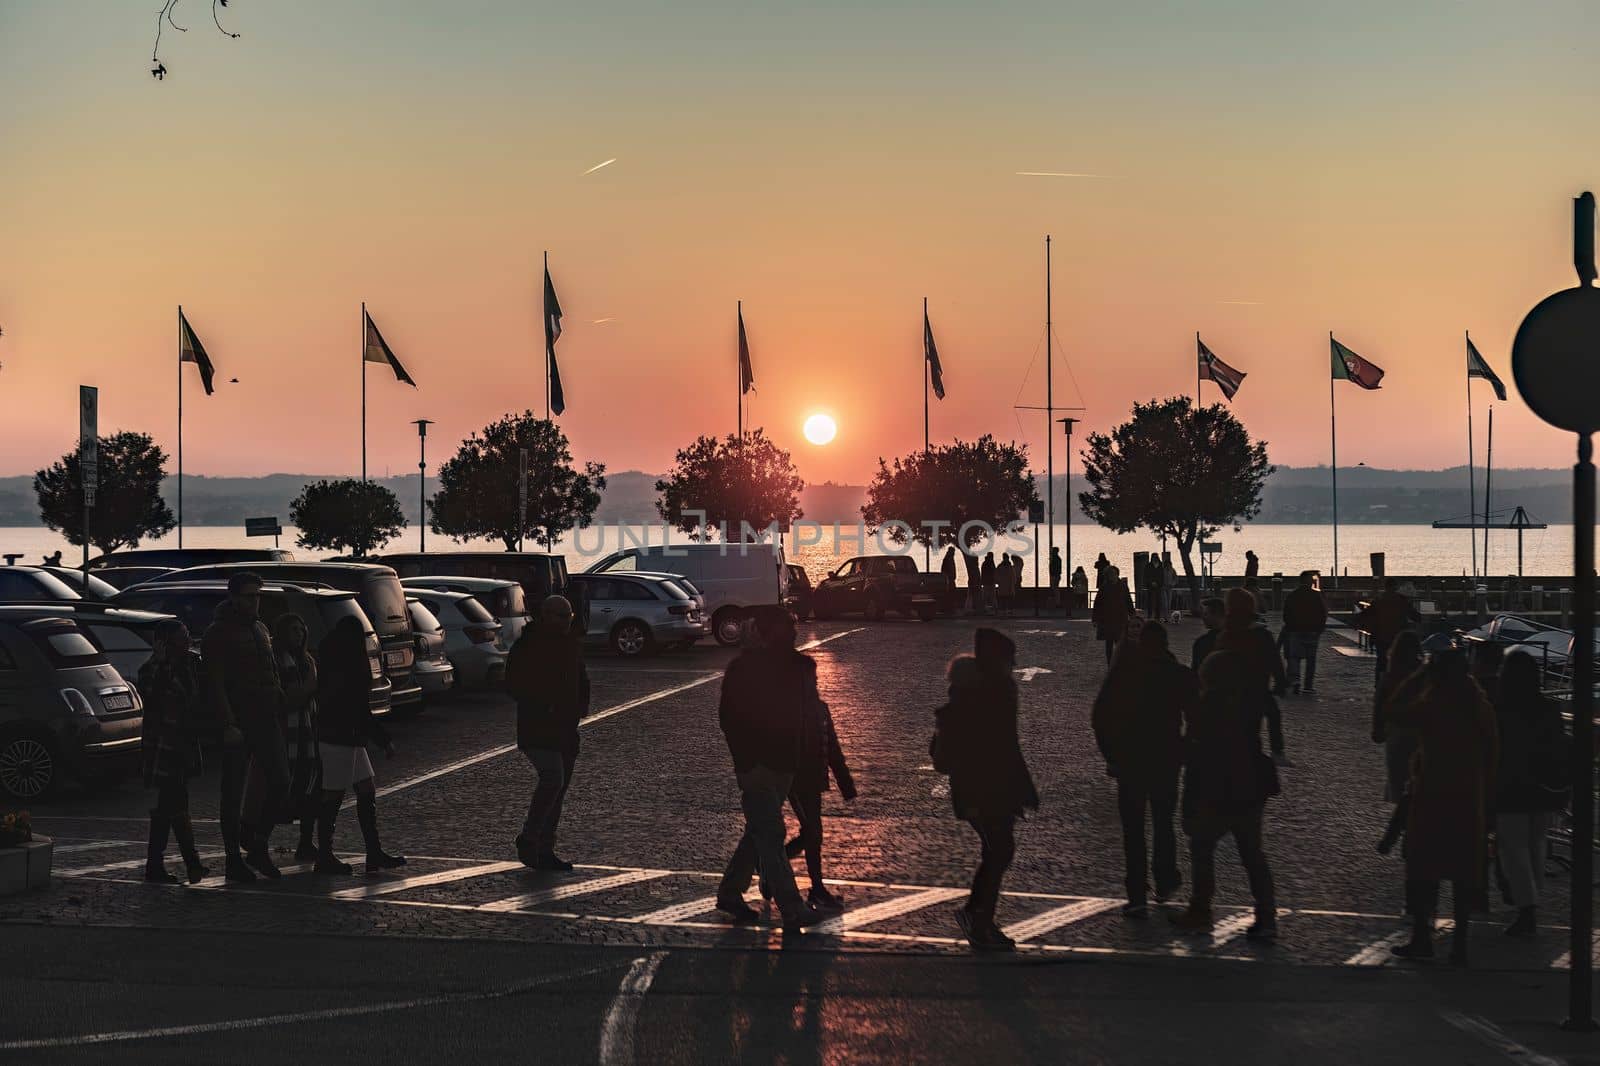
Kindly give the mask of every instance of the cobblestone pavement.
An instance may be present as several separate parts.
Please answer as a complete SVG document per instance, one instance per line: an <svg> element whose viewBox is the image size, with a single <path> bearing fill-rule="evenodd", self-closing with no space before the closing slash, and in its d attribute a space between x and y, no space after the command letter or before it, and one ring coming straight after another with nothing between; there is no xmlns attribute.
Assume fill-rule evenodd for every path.
<svg viewBox="0 0 1600 1066"><path fill-rule="evenodd" d="M770 924L738 929L720 921L711 906L716 877L740 832L737 797L715 713L717 680L731 653L710 647L629 664L599 655L591 661L595 696L558 848L581 866L570 874L535 873L516 865L510 842L520 824L534 775L512 745L510 702L490 694L459 699L395 726L399 756L379 764L385 844L412 857L404 870L368 877L317 877L286 855L283 882L236 888L213 879L192 887L147 886L139 880L145 797L135 788L74 792L38 810L38 828L59 842L51 890L0 902L0 922L279 934L348 934L646 948L794 949L821 954L961 954L952 915L975 860L976 840L951 812L942 779L927 765L927 741L947 659L971 645L972 621L817 624L803 628L861 794L852 805L827 797L826 870L848 907L840 919L788 941ZM1219 855L1219 922L1209 937L1176 937L1161 917L1135 922L1120 917L1121 853L1113 790L1089 732L1089 708L1105 664L1087 621L1020 617L998 621L1019 643L1023 745L1045 803L1023 826L999 917L1030 957L1194 967L1321 967L1418 972L1391 961L1387 948L1400 939L1400 864L1373 851L1388 812L1381 796L1382 761L1368 737L1372 662L1337 634L1323 644L1316 696L1284 697L1285 730L1294 767L1283 772L1284 793L1268 807L1267 845L1278 883L1281 937L1269 948L1248 943L1245 880L1232 854ZM1550 1016L1559 1015L1566 898L1560 877L1552 879L1539 940L1515 943L1499 935L1505 908L1476 922L1475 969L1548 990ZM208 776L194 788L197 821L215 811L215 781ZM353 816L344 818L338 841L353 860L360 847ZM1174 630L1174 646L1186 650L1199 628L1186 622ZM202 844L216 848L214 827L202 823Z"/></svg>

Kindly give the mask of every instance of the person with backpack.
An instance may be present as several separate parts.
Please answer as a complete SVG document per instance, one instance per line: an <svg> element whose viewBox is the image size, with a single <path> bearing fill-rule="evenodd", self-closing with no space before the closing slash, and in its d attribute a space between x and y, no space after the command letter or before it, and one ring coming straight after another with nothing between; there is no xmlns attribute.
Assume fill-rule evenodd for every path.
<svg viewBox="0 0 1600 1066"><path fill-rule="evenodd" d="M1537 933L1537 919L1550 831L1557 812L1565 809L1568 799L1568 740L1558 704L1541 692L1542 672L1539 662L1527 652L1515 651L1503 657L1494 700L1499 738L1499 756L1495 797L1497 854L1518 916L1505 931L1509 936L1532 937Z"/></svg>

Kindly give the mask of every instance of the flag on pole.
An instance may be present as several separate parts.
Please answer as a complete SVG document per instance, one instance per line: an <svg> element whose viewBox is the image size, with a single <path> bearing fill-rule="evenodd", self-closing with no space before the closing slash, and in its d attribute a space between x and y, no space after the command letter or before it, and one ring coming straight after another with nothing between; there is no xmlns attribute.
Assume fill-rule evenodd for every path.
<svg viewBox="0 0 1600 1066"><path fill-rule="evenodd" d="M753 369L741 307L738 311L738 342L739 382L741 395L752 391L754 387Z"/></svg>
<svg viewBox="0 0 1600 1066"><path fill-rule="evenodd" d="M552 414L559 415L565 411L564 394L554 347L562 332L561 320L563 315L547 265L544 280L544 326L550 394L550 409Z"/></svg>
<svg viewBox="0 0 1600 1066"><path fill-rule="evenodd" d="M1197 337L1199 376L1202 380L1212 380L1220 389L1227 400L1231 401L1247 375L1223 362Z"/></svg>
<svg viewBox="0 0 1600 1066"><path fill-rule="evenodd" d="M416 384L384 340L369 313L365 313L364 361L373 363L386 364L391 368L397 380L416 388Z"/></svg>
<svg viewBox="0 0 1600 1066"><path fill-rule="evenodd" d="M1469 337L1467 341L1467 378L1480 378L1489 382L1499 400L1503 402L1507 400L1507 392L1503 383L1481 355Z"/></svg>
<svg viewBox="0 0 1600 1066"><path fill-rule="evenodd" d="M206 395L214 394L213 380L214 368L205 349L180 309L180 362L196 363Z"/></svg>
<svg viewBox="0 0 1600 1066"><path fill-rule="evenodd" d="M924 336L925 358L928 364L932 389L935 396L941 400L945 398L945 390L942 378L942 366L932 331L930 322L925 309L924 320Z"/></svg>
<svg viewBox="0 0 1600 1066"><path fill-rule="evenodd" d="M1360 356L1330 336L1332 372L1333 380L1350 380L1364 389L1373 390L1380 388L1380 382L1385 372L1374 364Z"/></svg>

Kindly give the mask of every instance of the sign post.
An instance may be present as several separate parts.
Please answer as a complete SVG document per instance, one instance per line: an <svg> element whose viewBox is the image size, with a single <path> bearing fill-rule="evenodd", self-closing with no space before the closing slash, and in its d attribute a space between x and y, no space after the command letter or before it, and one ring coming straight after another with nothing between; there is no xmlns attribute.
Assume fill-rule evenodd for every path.
<svg viewBox="0 0 1600 1066"><path fill-rule="evenodd" d="M518 481L519 503L518 547L519 553L523 548L523 539L526 522L528 499L528 450L524 448L519 450L519 477Z"/></svg>
<svg viewBox="0 0 1600 1066"><path fill-rule="evenodd" d="M81 385L79 393L80 409L80 437L79 448L80 478L83 496L83 535L82 568L87 575L92 512L95 506L99 483L98 422L98 387Z"/></svg>
<svg viewBox="0 0 1600 1066"><path fill-rule="evenodd" d="M276 516L259 517L247 518L245 522L245 533L247 537L270 536L274 537L274 548L278 547L278 538L282 532L282 527Z"/></svg>
<svg viewBox="0 0 1600 1066"><path fill-rule="evenodd" d="M1039 539L1038 535L1039 527L1045 518L1045 509L1043 501L1036 500L1029 503L1029 521L1034 527L1033 543L1034 565L1034 613L1037 618L1040 614L1040 580Z"/></svg>

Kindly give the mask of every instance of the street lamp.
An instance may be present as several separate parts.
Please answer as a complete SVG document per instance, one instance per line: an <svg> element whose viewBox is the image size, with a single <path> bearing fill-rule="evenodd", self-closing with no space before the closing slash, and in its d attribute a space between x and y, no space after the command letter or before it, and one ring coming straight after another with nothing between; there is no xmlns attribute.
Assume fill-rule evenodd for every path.
<svg viewBox="0 0 1600 1066"><path fill-rule="evenodd" d="M426 513L426 492L425 487L426 465L425 453L427 426L434 423L430 420L423 418L413 421L418 429L419 443L419 550L425 552L425 539L427 522Z"/></svg>
<svg viewBox="0 0 1600 1066"><path fill-rule="evenodd" d="M1073 417L1064 417L1058 420L1064 427L1066 439L1066 476L1066 503L1065 557L1063 567L1063 577L1068 589L1066 599L1066 616L1071 617L1073 604L1073 594L1071 589L1072 528L1073 501L1071 491L1071 444L1073 428L1081 419Z"/></svg>

